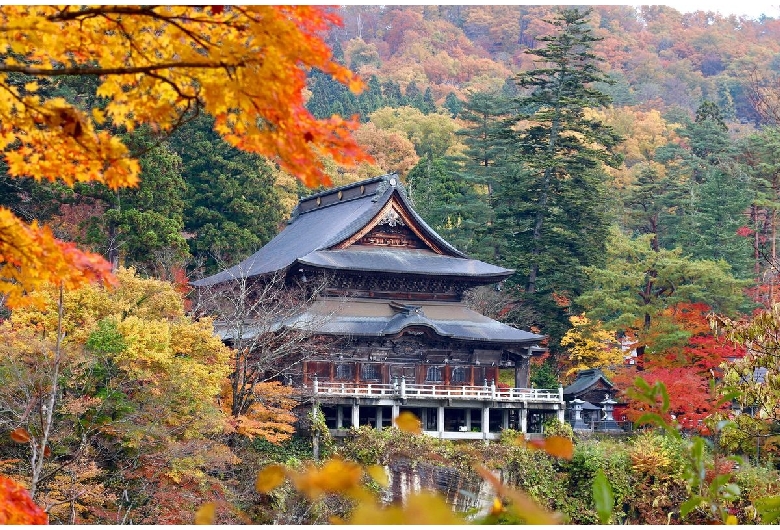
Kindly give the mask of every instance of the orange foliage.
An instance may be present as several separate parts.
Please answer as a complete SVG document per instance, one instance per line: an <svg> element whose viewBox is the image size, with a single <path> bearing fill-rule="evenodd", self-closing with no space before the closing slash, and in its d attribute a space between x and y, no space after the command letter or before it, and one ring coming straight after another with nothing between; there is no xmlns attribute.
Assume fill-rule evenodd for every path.
<svg viewBox="0 0 780 530"><path fill-rule="evenodd" d="M39 525L48 523L48 517L44 511L38 506L33 501L26 489L16 482L6 477L0 475L0 525Z"/></svg>
<svg viewBox="0 0 780 530"><path fill-rule="evenodd" d="M48 227L40 227L35 222L29 225L20 220L7 209L0 207L0 292L7 295L6 304L10 307L17 307L21 302L24 295L29 291L42 288L49 284L61 283L65 289L72 289L87 283L100 280L110 281L110 264L99 255L78 250L74 244L58 241Z"/></svg>
<svg viewBox="0 0 780 530"><path fill-rule="evenodd" d="M223 410L227 416L226 427L229 432L236 432L250 438L258 436L274 443L279 443L290 438L295 431L292 425L297 419L291 412L297 403L292 397L293 388L274 381L254 384L253 396L247 411L238 415L232 415L233 395L229 382L225 384L220 402Z"/></svg>
<svg viewBox="0 0 780 530"><path fill-rule="evenodd" d="M373 123L369 122L356 131L355 137L375 159L375 167L382 173L397 172L402 178L418 163L419 157L415 150L414 144L401 133L397 131L380 129Z"/></svg>
<svg viewBox="0 0 780 530"><path fill-rule="evenodd" d="M334 61L323 38L325 30L341 21L330 8L319 6L242 6L220 7L182 6L48 6L6 5L0 8L0 50L6 58L0 68L0 143L10 176L63 181L67 184L95 181L114 189L137 184L141 167L118 136L104 127L109 121L113 129L130 131L146 123L156 130L170 131L197 107L215 116L215 129L233 146L270 157L309 186L330 184L320 155L327 155L339 164L348 165L371 160L350 135L357 124L336 116L318 121L305 107L303 94L309 69L318 68L358 93L364 84L351 71ZM48 229L23 223L6 209L0 209L0 292L8 294L8 305L19 305L22 295L48 281L61 282L67 289L110 277L109 265L99 257L56 240ZM18 86L9 76L18 73L38 78L66 75L89 75L101 78L97 94L106 100L106 107L87 113L62 99L42 96L37 81Z"/></svg>

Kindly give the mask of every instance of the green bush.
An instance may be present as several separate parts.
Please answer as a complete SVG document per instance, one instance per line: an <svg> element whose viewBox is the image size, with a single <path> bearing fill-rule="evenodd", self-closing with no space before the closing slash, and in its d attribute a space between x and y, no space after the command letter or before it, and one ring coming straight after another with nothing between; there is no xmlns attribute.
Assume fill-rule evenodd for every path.
<svg viewBox="0 0 780 530"><path fill-rule="evenodd" d="M551 418L544 422L544 432L545 436L559 436L567 438L570 440L574 440L574 432L572 427L570 424L560 421L556 418Z"/></svg>
<svg viewBox="0 0 780 530"><path fill-rule="evenodd" d="M631 463L625 444L612 440L589 440L576 444L572 461L559 461L566 494L560 498L557 508L566 515L572 524L598 524L599 520L596 512L592 495L593 481L599 468L603 470L612 488L615 500L615 506L612 516L612 522L624 522L632 501L633 493L631 477Z"/></svg>

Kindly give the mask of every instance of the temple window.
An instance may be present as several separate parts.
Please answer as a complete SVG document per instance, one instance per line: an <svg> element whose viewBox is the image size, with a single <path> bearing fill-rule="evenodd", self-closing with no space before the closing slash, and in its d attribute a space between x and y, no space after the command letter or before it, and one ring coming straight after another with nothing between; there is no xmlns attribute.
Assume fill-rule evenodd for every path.
<svg viewBox="0 0 780 530"><path fill-rule="evenodd" d="M443 374L442 367L438 366L432 366L428 368L426 374L426 382L439 382L443 381Z"/></svg>
<svg viewBox="0 0 780 530"><path fill-rule="evenodd" d="M467 371L465 367L456 367L452 369L451 376L451 383L465 383L467 380Z"/></svg>
<svg viewBox="0 0 780 530"><path fill-rule="evenodd" d="M361 368L361 379L365 381L377 381L381 380L381 373L379 364L363 364Z"/></svg>
<svg viewBox="0 0 780 530"><path fill-rule="evenodd" d="M354 380L354 365L351 363L340 363L335 365L335 380Z"/></svg>

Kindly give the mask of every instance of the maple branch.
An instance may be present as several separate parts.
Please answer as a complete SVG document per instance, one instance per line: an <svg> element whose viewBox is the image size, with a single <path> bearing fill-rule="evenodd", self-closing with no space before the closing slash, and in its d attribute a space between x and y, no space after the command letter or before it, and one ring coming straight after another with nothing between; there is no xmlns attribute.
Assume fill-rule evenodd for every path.
<svg viewBox="0 0 780 530"><path fill-rule="evenodd" d="M153 10L160 6L154 6L138 8L117 6L109 7L89 8L74 12L62 11L58 14L47 19L54 22L61 21L79 20L83 18L89 18L97 16L102 16L110 21L107 15L121 15L144 16L171 24L195 42L205 49L210 48L213 44L202 40L201 36L183 26L180 21L187 22L216 24L225 25L237 29L241 28L242 24L235 24L231 21L224 21L216 22L208 18L200 19L192 17L182 16L167 16ZM247 16L244 12L240 11L242 15Z"/></svg>
<svg viewBox="0 0 780 530"><path fill-rule="evenodd" d="M247 66L247 62L243 61L234 64L222 61L216 62L196 62L173 62L130 67L101 68L89 67L43 68L37 68L18 65L0 65L0 72L13 72L36 76L50 77L84 75L117 75L143 73L147 74L161 70L167 70L181 68L213 69L232 68L238 68Z"/></svg>

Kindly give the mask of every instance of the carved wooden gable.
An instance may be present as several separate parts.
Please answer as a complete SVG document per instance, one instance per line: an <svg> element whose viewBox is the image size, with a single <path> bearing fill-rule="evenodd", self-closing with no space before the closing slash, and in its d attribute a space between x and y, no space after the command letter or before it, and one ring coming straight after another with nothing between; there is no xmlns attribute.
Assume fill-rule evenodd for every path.
<svg viewBox="0 0 780 530"><path fill-rule="evenodd" d="M364 246L391 247L400 248L421 249L428 248L424 241L408 227L404 221L395 209L389 209L370 231L357 240L354 244Z"/></svg>
<svg viewBox="0 0 780 530"><path fill-rule="evenodd" d="M416 224L412 216L394 196L369 223L355 234L334 247L336 249L345 249L354 245L407 249L427 249L440 254L447 254L444 250L425 234L424 230Z"/></svg>

